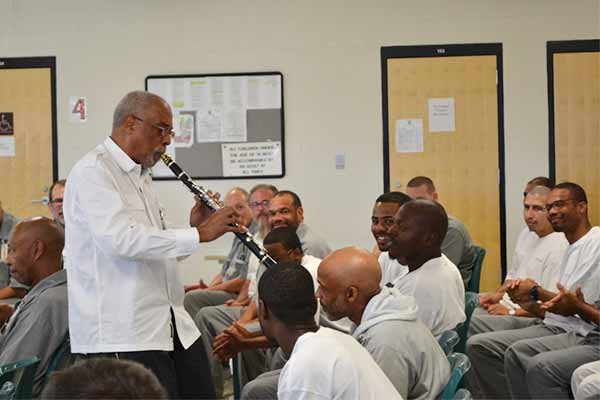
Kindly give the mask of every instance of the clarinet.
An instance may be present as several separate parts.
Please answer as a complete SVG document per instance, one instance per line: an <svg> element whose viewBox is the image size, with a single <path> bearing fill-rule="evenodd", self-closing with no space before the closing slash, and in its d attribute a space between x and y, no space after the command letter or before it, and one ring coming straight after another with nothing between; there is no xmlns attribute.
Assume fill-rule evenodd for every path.
<svg viewBox="0 0 600 400"><path fill-rule="evenodd" d="M163 153L161 157L162 160L178 179L184 183L192 193L198 197L207 207L214 212L223 207L219 202L215 201L202 186L195 184L188 174L179 167L170 156L165 153ZM267 268L276 264L276 262L260 244L256 242L252 234L246 230L244 233L233 232L238 238L259 260Z"/></svg>

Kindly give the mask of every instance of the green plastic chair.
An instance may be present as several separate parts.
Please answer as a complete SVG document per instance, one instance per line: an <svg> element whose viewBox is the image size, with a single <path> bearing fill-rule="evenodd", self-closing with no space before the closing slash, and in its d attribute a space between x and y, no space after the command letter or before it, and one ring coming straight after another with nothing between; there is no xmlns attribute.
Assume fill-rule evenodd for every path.
<svg viewBox="0 0 600 400"><path fill-rule="evenodd" d="M31 358L18 361L17 362L0 366L0 400L25 399L31 399L32 397L34 378L40 360L37 356Z"/></svg>
<svg viewBox="0 0 600 400"><path fill-rule="evenodd" d="M441 400L453 400L458 393L458 389L463 377L470 368L471 366L470 361L466 355L461 353L453 353L447 356L451 367L451 374L448 382L443 392L442 393ZM464 395L464 392L460 393Z"/></svg>
<svg viewBox="0 0 600 400"><path fill-rule="evenodd" d="M442 333L437 341L440 345L446 356L452 353L455 347L460 340L458 333L454 330L449 330Z"/></svg>
<svg viewBox="0 0 600 400"><path fill-rule="evenodd" d="M486 253L485 249L479 246L474 245L475 254L473 262L474 266L470 280L468 284L467 291L472 292L479 293L480 289L480 279L483 263Z"/></svg>
<svg viewBox="0 0 600 400"><path fill-rule="evenodd" d="M459 336L460 340L456 346L455 350L460 353L465 353L468 330L472 315L475 309L479 304L479 293L467 292L465 294L465 311L466 319L463 323L458 326L456 330Z"/></svg>
<svg viewBox="0 0 600 400"><path fill-rule="evenodd" d="M70 339L68 335L67 335L59 347L52 356L48 364L45 377L46 381L47 381L51 373L62 369L67 367L72 364L72 357L70 346Z"/></svg>

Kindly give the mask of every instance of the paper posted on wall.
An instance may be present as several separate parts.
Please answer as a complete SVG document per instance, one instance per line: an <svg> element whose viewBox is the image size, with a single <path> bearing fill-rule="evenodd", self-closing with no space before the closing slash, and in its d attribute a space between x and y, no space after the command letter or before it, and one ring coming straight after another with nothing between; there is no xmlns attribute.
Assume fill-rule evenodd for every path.
<svg viewBox="0 0 600 400"><path fill-rule="evenodd" d="M454 98L432 98L428 100L429 116L429 132L455 132L455 102Z"/></svg>
<svg viewBox="0 0 600 400"><path fill-rule="evenodd" d="M395 140L396 152L401 153L419 153L424 151L423 132L423 119L397 119L395 126L396 132Z"/></svg>

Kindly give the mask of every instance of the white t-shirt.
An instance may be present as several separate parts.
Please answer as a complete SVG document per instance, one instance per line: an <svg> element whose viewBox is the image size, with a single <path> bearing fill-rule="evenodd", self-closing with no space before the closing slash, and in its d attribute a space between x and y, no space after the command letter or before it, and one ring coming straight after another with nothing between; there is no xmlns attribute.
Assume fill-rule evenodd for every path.
<svg viewBox="0 0 600 400"><path fill-rule="evenodd" d="M532 278L544 288L551 290L555 290L557 275L565 252L569 244L562 232L553 232L541 238L534 233L527 230L527 232L522 232L516 246L511 267L507 274L506 279L517 279Z"/></svg>
<svg viewBox="0 0 600 400"><path fill-rule="evenodd" d="M581 285L583 294L585 299L596 299L600 298L600 227L593 227L589 232L567 248L558 275L558 281L571 291L575 291L578 284ZM585 337L595 326L577 316L571 316L567 317L553 313L547 312L545 316L544 323L551 326L557 326L562 328L569 332L575 332Z"/></svg>
<svg viewBox="0 0 600 400"><path fill-rule="evenodd" d="M507 274L506 279L521 279L530 278L538 282L540 286L548 290L556 291L556 285L560 266L566 250L569 244L562 232L553 232L541 238L526 228L520 234L515 249L511 266ZM513 309L521 308L511 301L507 293L505 293L501 303L506 307Z"/></svg>
<svg viewBox="0 0 600 400"><path fill-rule="evenodd" d="M381 252L378 259L381 268L382 278L380 286L384 286L388 283L395 284L398 279L400 279L408 273L408 267L399 263L397 260L390 259L388 252Z"/></svg>
<svg viewBox="0 0 600 400"><path fill-rule="evenodd" d="M278 400L335 399L387 400L402 399L393 385L368 352L352 336L327 328L322 327L316 332L306 333L299 337L289 358L280 375L278 385Z"/></svg>
<svg viewBox="0 0 600 400"><path fill-rule="evenodd" d="M428 327L436 338L447 330L455 329L458 324L464 322L466 318L464 311L465 307L465 291L461 275L458 269L443 253L442 256L428 261L419 268L398 279L394 286L399 290L401 294L414 297L418 308L417 315L423 324Z"/></svg>

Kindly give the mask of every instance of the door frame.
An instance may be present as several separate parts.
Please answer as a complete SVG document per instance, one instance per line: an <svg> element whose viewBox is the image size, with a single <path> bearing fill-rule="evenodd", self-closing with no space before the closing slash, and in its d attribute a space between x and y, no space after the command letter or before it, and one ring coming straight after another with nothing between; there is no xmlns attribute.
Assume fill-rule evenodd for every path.
<svg viewBox="0 0 600 400"><path fill-rule="evenodd" d="M389 155L388 96L388 81L387 76L388 72L387 63L388 59L403 58L448 57L491 55L496 56L497 84L498 141L498 167L500 238L501 276L502 282L506 274L506 218L505 195L505 162L504 129L503 84L503 60L502 43L483 43L481 44L462 44L428 45L386 46L381 47L382 109L383 133L383 149L384 191L388 192L390 188Z"/></svg>
<svg viewBox="0 0 600 400"><path fill-rule="evenodd" d="M29 57L7 58L0 58L0 70L19 69L50 68L51 90L51 119L52 139L53 181L58 180L58 151L57 128L57 108L56 85L56 57L52 56L46 57Z"/></svg>
<svg viewBox="0 0 600 400"><path fill-rule="evenodd" d="M549 177L553 183L556 179L556 165L555 122L554 89L554 70L553 55L561 53L596 52L600 52L600 40L594 39L592 40L579 40L557 41L548 41L546 45L547 51L547 77L548 91L549 145L548 149L549 163Z"/></svg>

